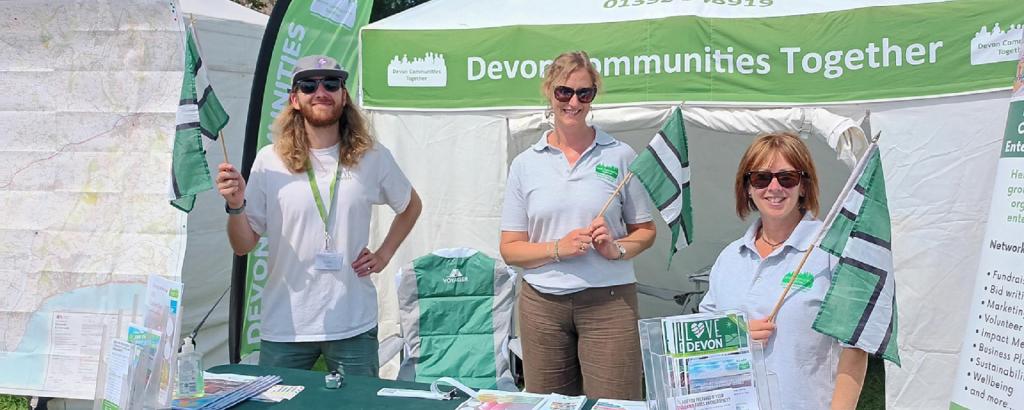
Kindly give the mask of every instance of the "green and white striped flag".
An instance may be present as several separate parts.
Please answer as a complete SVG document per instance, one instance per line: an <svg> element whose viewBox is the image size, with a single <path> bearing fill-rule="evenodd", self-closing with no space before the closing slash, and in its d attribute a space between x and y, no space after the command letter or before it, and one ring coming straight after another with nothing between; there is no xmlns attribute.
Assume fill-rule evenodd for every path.
<svg viewBox="0 0 1024 410"><path fill-rule="evenodd" d="M644 151L640 152L628 168L641 182L672 232L672 238L669 261L676 252L692 243L693 237L693 229L690 187L690 170L688 160L688 148L683 118L680 108L676 107L668 120L654 137Z"/></svg>
<svg viewBox="0 0 1024 410"><path fill-rule="evenodd" d="M209 166L206 160L206 147L218 138L218 133L225 127L229 118L209 83L205 66L204 66L191 29L185 27L186 36L184 58L184 70L180 100L176 116L176 130L173 151L170 194L170 205L189 213L194 206L196 194L213 188L212 180Z"/></svg>
<svg viewBox="0 0 1024 410"><path fill-rule="evenodd" d="M825 222L825 236L819 247L841 259L832 274L832 285L825 297L813 326L815 330L899 365L897 342L897 316L891 247L891 231L882 166L877 144L872 144L854 171L847 188L845 197L841 197Z"/></svg>

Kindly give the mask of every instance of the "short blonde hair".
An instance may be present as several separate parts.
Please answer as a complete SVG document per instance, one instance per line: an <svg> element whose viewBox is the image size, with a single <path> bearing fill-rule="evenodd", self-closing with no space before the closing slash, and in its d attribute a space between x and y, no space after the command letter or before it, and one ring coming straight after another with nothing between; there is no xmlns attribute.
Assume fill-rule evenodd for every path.
<svg viewBox="0 0 1024 410"><path fill-rule="evenodd" d="M593 85L599 92L601 88L601 80L600 75L592 63L587 53L583 51L571 51L560 54L545 70L544 78L541 87L542 95L549 101L552 97L554 84L565 81L573 72L582 69L586 71L590 76L593 82Z"/></svg>
<svg viewBox="0 0 1024 410"><path fill-rule="evenodd" d="M746 176L748 172L766 169L777 155L789 162L797 170L806 173L801 181L804 195L800 197L799 204L801 212L811 211L816 216L819 212L819 200L818 179L813 161L806 145L797 135L787 132L774 132L760 135L753 141L740 160L735 179L736 214L743 220L751 211L756 210L756 206L748 194L749 181Z"/></svg>

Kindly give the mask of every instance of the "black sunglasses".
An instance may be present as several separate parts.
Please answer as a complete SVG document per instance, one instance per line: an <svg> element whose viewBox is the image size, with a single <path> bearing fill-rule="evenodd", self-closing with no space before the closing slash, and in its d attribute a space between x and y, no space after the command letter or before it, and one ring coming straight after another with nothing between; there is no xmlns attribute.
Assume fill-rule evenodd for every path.
<svg viewBox="0 0 1024 410"><path fill-rule="evenodd" d="M785 188L792 188L798 185L807 174L802 171L782 171L773 173L768 171L752 171L746 173L745 177L751 186L757 189L763 189L770 185L773 178L777 179L780 185Z"/></svg>
<svg viewBox="0 0 1024 410"><path fill-rule="evenodd" d="M337 77L326 77L321 79L303 79L295 82L295 88L305 94L313 94L317 89L320 84L323 84L324 89L329 92L333 92L337 91L343 87L343 84L341 79Z"/></svg>
<svg viewBox="0 0 1024 410"><path fill-rule="evenodd" d="M568 102L572 99L573 95L576 95L578 99L581 103L589 103L593 101L596 96L597 91L597 87L587 87L575 89L565 86L558 86L554 88L553 96L556 100L563 103Z"/></svg>

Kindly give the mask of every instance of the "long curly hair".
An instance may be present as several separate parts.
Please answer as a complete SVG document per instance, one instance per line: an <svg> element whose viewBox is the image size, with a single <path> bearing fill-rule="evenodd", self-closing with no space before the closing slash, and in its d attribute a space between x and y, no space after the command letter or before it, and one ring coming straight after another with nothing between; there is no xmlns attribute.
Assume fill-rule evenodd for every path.
<svg viewBox="0 0 1024 410"><path fill-rule="evenodd" d="M274 143L275 151L280 157L288 169L294 173L304 172L309 158L310 145L302 114L290 104L286 104L283 110L277 117L273 123L273 132L276 137ZM340 144L339 151L340 163L344 166L350 168L357 166L360 159L374 145L374 140L368 129L367 123L356 103L347 97L339 123Z"/></svg>

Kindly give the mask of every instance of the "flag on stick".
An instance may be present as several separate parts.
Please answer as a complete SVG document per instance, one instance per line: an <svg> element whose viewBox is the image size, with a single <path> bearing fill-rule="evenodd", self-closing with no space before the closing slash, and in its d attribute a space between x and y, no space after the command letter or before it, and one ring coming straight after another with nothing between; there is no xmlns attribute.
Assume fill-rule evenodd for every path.
<svg viewBox="0 0 1024 410"><path fill-rule="evenodd" d="M194 205L196 194L213 188L209 166L206 160L206 147L218 138L218 133L225 127L229 118L208 80L206 69L203 63L191 29L186 27L186 37L184 55L184 70L180 100L176 116L176 130L173 150L170 195L170 205L189 213Z"/></svg>
<svg viewBox="0 0 1024 410"><path fill-rule="evenodd" d="M882 166L877 144L872 144L851 177L851 181L856 181L836 203L842 207L830 213L823 228L825 235L819 247L841 259L832 274L832 285L825 297L813 326L815 330L900 365L897 346L897 316L891 247L891 229Z"/></svg>
<svg viewBox="0 0 1024 410"><path fill-rule="evenodd" d="M669 261L676 252L692 243L693 235L692 210L690 188L690 170L688 160L688 147L682 114L680 108L676 107L668 120L647 146L629 166L629 170L639 179L671 230L672 238Z"/></svg>

